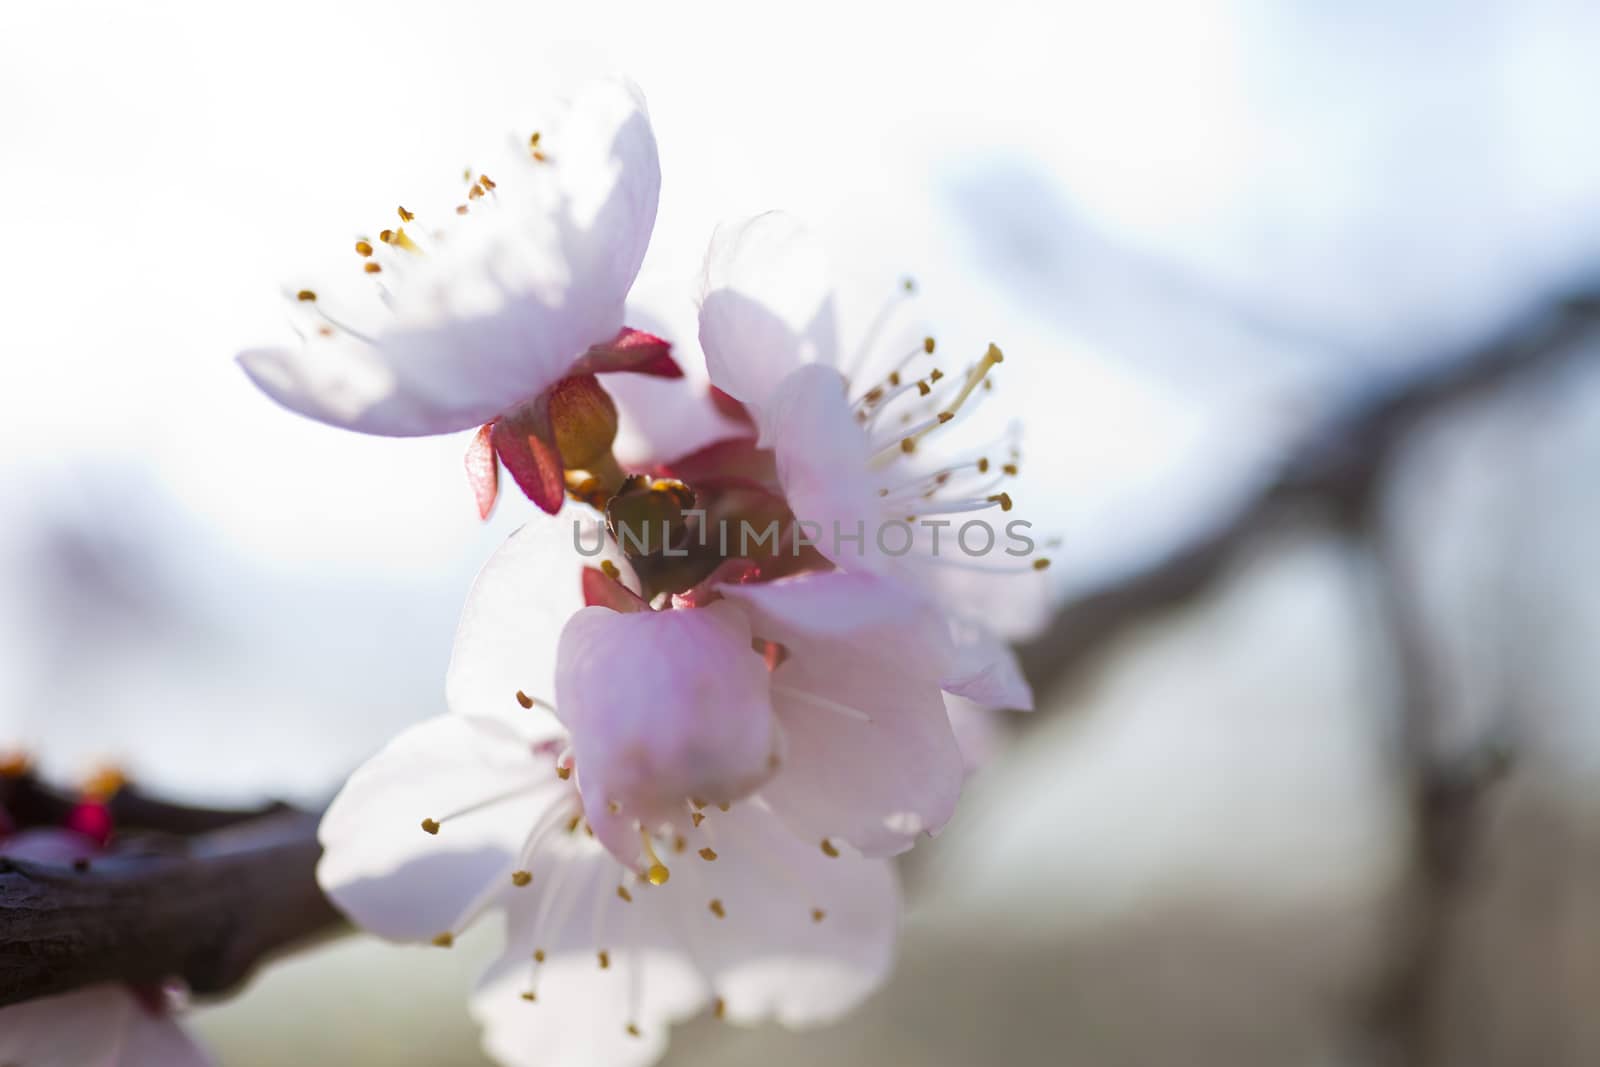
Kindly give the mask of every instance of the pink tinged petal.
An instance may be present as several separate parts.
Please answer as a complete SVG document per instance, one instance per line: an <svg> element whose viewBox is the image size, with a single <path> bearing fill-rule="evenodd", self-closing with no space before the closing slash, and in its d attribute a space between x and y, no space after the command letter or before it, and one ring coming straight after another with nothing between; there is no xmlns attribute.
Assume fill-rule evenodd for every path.
<svg viewBox="0 0 1600 1067"><path fill-rule="evenodd" d="M825 259L811 237L795 219L774 211L738 223L723 225L716 231L706 260L699 326L699 336L713 386L753 409L759 421L781 379L806 362L837 363L837 331Z"/></svg>
<svg viewBox="0 0 1600 1067"><path fill-rule="evenodd" d="M650 605L635 592L597 568L587 567L582 570L582 587L585 606L599 606L618 612L637 612L650 610Z"/></svg>
<svg viewBox="0 0 1600 1067"><path fill-rule="evenodd" d="M751 487L771 491L780 490L774 453L758 448L754 436L741 435L716 441L664 464L660 473L684 481L692 486L720 488L731 486Z"/></svg>
<svg viewBox="0 0 1600 1067"><path fill-rule="evenodd" d="M399 437L450 432L479 426L550 388L591 346L609 344L621 329L624 302L643 257L655 216L660 176L655 142L639 91L625 81L593 81L540 125L546 160L519 159L510 171L498 171L493 211L472 212L398 269L380 274L388 300L358 316L360 297L341 301L333 290L309 303L328 318L307 317L301 346L247 350L238 359L252 380L279 403L311 418L361 432Z"/></svg>
<svg viewBox="0 0 1600 1067"><path fill-rule="evenodd" d="M819 551L837 565L849 569L882 571L894 567L894 558L885 556L878 547L881 507L869 471L868 440L850 412L843 378L829 367L806 367L797 371L783 382L764 427L775 448L778 478L797 521L809 523ZM898 548L899 540L885 541L892 548Z"/></svg>
<svg viewBox="0 0 1600 1067"><path fill-rule="evenodd" d="M692 934L695 960L707 972L730 1020L749 1024L771 1018L792 1028L831 1022L853 1008L884 981L892 967L900 909L899 886L890 862L865 858L841 844L828 856L817 843L796 838L772 812L752 801L708 817L717 839L717 861L695 868L688 885L670 900L686 909L678 925ZM724 918L712 919L701 896L714 895L723 903Z"/></svg>
<svg viewBox="0 0 1600 1067"><path fill-rule="evenodd" d="M777 740L764 663L751 647L751 632L740 611L719 603L703 609L626 614L589 606L572 618L562 633L558 655L555 703L570 732L585 809L598 837L627 865L639 867L641 851L635 823L655 824L682 815L685 798L696 795L715 802L737 800L768 777Z"/></svg>
<svg viewBox="0 0 1600 1067"><path fill-rule="evenodd" d="M505 720L446 715L427 720L406 730L350 777L325 814L318 833L325 852L317 869L319 884L354 922L378 936L397 941L428 941L443 932L457 933L508 882L526 838L536 821L563 792L554 773L554 758L534 756L538 732L517 729Z"/></svg>
<svg viewBox="0 0 1600 1067"><path fill-rule="evenodd" d="M951 656L948 633L938 612L897 584L869 575L836 572L804 575L769 583L723 587L724 597L749 611L753 632L782 646L785 654L771 675L773 703L787 748L780 772L762 789L762 796L795 832L806 839L843 838L870 855L891 855L912 847L919 835L936 833L952 816L964 776L964 765L944 705L939 679Z"/></svg>
<svg viewBox="0 0 1600 1067"><path fill-rule="evenodd" d="M492 442L493 424L485 424L477 430L469 444L464 461L469 484L473 492L480 518L486 520L492 512L498 495L499 467L497 456Z"/></svg>
<svg viewBox="0 0 1600 1067"><path fill-rule="evenodd" d="M970 777L989 763L1004 742L1004 731L999 717L1002 713L979 705L965 698L946 694L946 706L952 729L962 754L966 773Z"/></svg>
<svg viewBox="0 0 1600 1067"><path fill-rule="evenodd" d="M750 432L746 426L721 414L711 402L704 389L681 381L633 374L608 376L604 382L622 416L614 452L626 469L650 470L674 457L723 439Z"/></svg>
<svg viewBox="0 0 1600 1067"><path fill-rule="evenodd" d="M191 1039L182 1026L170 1015L155 1015L138 1008L130 1016L125 1032L121 1057L115 1061L115 1067L210 1067L214 1060Z"/></svg>
<svg viewBox="0 0 1600 1067"><path fill-rule="evenodd" d="M1030 711L1034 708L1032 689L1022 673L1018 658L1012 649L981 626L968 620L957 619L951 621L951 636L955 654L943 679L943 687L985 708Z"/></svg>
<svg viewBox="0 0 1600 1067"><path fill-rule="evenodd" d="M124 1035L135 1014L141 1011L132 995L121 986L107 984L92 986L66 994L38 999L0 1009L0 1064L17 1064L23 1067L121 1067ZM145 1061L140 1067L157 1067L153 1061Z"/></svg>
<svg viewBox="0 0 1600 1067"><path fill-rule="evenodd" d="M548 514L556 515L566 497L562 458L556 444L547 405L542 398L495 421L491 435L493 448L518 486L528 498Z"/></svg>
<svg viewBox="0 0 1600 1067"><path fill-rule="evenodd" d="M554 701L556 650L563 625L584 606L580 569L587 562L575 546L593 547L604 534L598 519L571 522L534 521L522 527L498 548L480 572L468 594L456 633L445 685L447 704L453 713L481 717L505 717L514 724L535 723L545 737L562 733L560 724L539 704L527 708L518 694L546 705Z"/></svg>
<svg viewBox="0 0 1600 1067"><path fill-rule="evenodd" d="M683 378L684 372L672 357L670 342L647 332L624 327L611 341L593 346L579 359L570 374L588 374L626 372L670 379Z"/></svg>

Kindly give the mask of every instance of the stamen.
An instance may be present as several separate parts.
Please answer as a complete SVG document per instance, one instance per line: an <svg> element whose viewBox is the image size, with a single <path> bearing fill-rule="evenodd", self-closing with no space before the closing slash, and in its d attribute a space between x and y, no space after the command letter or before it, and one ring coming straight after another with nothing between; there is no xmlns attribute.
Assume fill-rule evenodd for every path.
<svg viewBox="0 0 1600 1067"><path fill-rule="evenodd" d="M814 923L820 923L826 918L826 912L820 908L813 908L811 914L812 919Z"/></svg>
<svg viewBox="0 0 1600 1067"><path fill-rule="evenodd" d="M415 215L402 206L397 209L401 220L408 223L414 220Z"/></svg>
<svg viewBox="0 0 1600 1067"><path fill-rule="evenodd" d="M726 1012L726 1000L720 996L716 998L714 1005L714 1016L718 1019L724 1019Z"/></svg>
<svg viewBox="0 0 1600 1067"><path fill-rule="evenodd" d="M718 858L718 854L710 847L705 847L698 850L698 855L704 860L709 862L714 861Z"/></svg>
<svg viewBox="0 0 1600 1067"><path fill-rule="evenodd" d="M858 709L838 702L810 691L798 689L787 685L774 684L769 688L776 693L781 693L802 700L815 706L838 713L859 722L869 723L873 720L868 714Z"/></svg>
<svg viewBox="0 0 1600 1067"><path fill-rule="evenodd" d="M670 871L659 859L655 852L650 834L642 826L640 832L643 850L650 864L646 873L646 878L652 886L660 886L666 884L670 877Z"/></svg>
<svg viewBox="0 0 1600 1067"><path fill-rule="evenodd" d="M355 250L363 257L370 257L374 250L372 246L366 239L356 241Z"/></svg>
<svg viewBox="0 0 1600 1067"><path fill-rule="evenodd" d="M726 911L721 899L713 898L708 905L709 909L718 919L722 919L726 918Z"/></svg>
<svg viewBox="0 0 1600 1067"><path fill-rule="evenodd" d="M424 818L421 822L421 828L427 833L431 835L437 835L440 829L440 823L432 818Z"/></svg>
<svg viewBox="0 0 1600 1067"><path fill-rule="evenodd" d="M599 967L603 970L609 969L610 965L610 953L606 950L602 949L598 951L597 956Z"/></svg>
<svg viewBox="0 0 1600 1067"><path fill-rule="evenodd" d="M453 947L454 935L447 931L436 935L431 939L431 944L437 947L446 948Z"/></svg>
<svg viewBox="0 0 1600 1067"><path fill-rule="evenodd" d="M511 878L513 884L519 888L528 886L532 880L532 872L525 870L517 870L512 873Z"/></svg>
<svg viewBox="0 0 1600 1067"><path fill-rule="evenodd" d="M824 838L820 844L821 852L830 858L838 858L840 854L838 850L828 838Z"/></svg>
<svg viewBox="0 0 1600 1067"><path fill-rule="evenodd" d="M619 885L616 890L617 896L626 903L631 903L633 899L631 894L625 885Z"/></svg>
<svg viewBox="0 0 1600 1067"><path fill-rule="evenodd" d="M301 302L314 302L317 298L316 294L313 290L303 289L296 292L296 299Z"/></svg>

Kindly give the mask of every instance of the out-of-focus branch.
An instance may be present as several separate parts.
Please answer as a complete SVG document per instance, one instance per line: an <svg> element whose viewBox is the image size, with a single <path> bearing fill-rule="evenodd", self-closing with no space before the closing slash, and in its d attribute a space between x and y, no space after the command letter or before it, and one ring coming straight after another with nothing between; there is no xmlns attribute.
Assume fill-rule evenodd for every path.
<svg viewBox="0 0 1600 1067"><path fill-rule="evenodd" d="M178 976L200 995L225 991L244 979L265 957L294 943L334 929L340 919L317 885L314 872L320 851L316 838L317 814L281 808L187 838L133 836L116 849L69 868L0 859L0 1006L108 981L142 985ZM224 815L200 810L180 816L174 805L129 806L170 823L207 823Z"/></svg>
<svg viewBox="0 0 1600 1067"><path fill-rule="evenodd" d="M1291 452L1277 474L1229 514L1144 568L1120 576L1063 606L1042 636L1020 648L1024 671L1041 693L1063 682L1110 645L1131 626L1186 603L1211 586L1238 551L1290 509L1314 503L1352 529L1362 523L1384 474L1410 431L1425 418L1450 406L1536 372L1546 371L1585 349L1582 343L1600 334L1600 291L1586 290L1538 306L1474 349L1451 358L1430 360L1426 370L1368 393L1315 428Z"/></svg>

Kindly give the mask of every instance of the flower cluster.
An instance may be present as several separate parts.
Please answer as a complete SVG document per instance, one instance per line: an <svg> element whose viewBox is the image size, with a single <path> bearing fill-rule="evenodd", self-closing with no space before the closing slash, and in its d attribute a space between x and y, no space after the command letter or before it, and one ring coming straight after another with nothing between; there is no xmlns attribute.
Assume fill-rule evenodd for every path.
<svg viewBox="0 0 1600 1067"><path fill-rule="evenodd" d="M963 751L952 716L1031 705L1031 694L1006 643L1039 617L1045 559L1013 546L1001 553L988 517L1010 514L1018 451L1013 436L962 454L946 443L989 391L1003 353L992 345L967 367L943 366L932 337L886 346L875 327L853 360L842 359L822 257L797 222L776 212L719 228L702 270L699 339L710 387L678 366L668 341L625 326L623 309L653 228L660 176L653 134L639 92L619 80L591 83L490 176L470 171L464 198L439 226L402 207L395 228L357 238L347 287L300 286L288 293L301 344L242 353L243 368L271 397L298 412L354 431L403 436L475 429L466 464L481 515L495 506L500 468L546 513L576 507L578 519L531 521L489 560L467 598L446 682L448 713L406 730L351 777L322 822L321 885L360 926L386 938L448 946L485 912L505 913L507 946L471 1000L491 1054L506 1064L647 1064L664 1050L670 1023L707 1009L732 1022L820 1023L849 1010L882 981L892 960L900 898L891 859L948 822L975 753ZM608 371L672 378L718 440L677 446L652 405L630 405L598 381ZM642 425L658 454L625 466L613 452L620 424Z"/></svg>

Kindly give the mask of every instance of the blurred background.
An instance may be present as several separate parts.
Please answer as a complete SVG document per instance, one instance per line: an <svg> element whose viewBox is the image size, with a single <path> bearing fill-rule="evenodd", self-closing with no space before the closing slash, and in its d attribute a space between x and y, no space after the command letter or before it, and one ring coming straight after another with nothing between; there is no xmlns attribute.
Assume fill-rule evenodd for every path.
<svg viewBox="0 0 1600 1067"><path fill-rule="evenodd" d="M835 259L850 337L909 273L945 350L1001 342L1009 356L996 398L1027 427L1021 506L1054 535L1059 624L1024 651L1043 696L1037 714L1010 722L953 827L906 869L913 904L896 979L842 1027L802 1035L691 1024L675 1039L669 1063L1301 1067L1600 1063L1600 558L1600 8L1588 2L904 4L168 3L0 4L0 443L0 747L25 749L63 783L111 761L148 789L192 801L319 800L400 726L438 712L455 616L474 570L530 510L515 498L480 525L459 467L464 439L369 440L286 415L257 393L231 362L235 350L285 336L278 293L307 264L500 145L534 95L583 70L623 70L644 86L660 143L665 185L637 305L694 361L694 277L714 222L778 205L814 221ZM242 997L195 1012L195 1028L224 1064L481 1064L462 993L495 946L492 930L450 954L345 939L268 969Z"/></svg>

